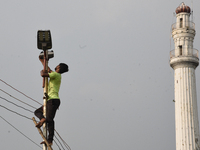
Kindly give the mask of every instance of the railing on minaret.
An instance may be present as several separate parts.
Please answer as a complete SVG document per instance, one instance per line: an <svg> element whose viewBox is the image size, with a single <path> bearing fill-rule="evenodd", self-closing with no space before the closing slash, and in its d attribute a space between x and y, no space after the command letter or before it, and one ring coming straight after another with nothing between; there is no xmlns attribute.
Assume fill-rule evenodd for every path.
<svg viewBox="0 0 200 150"><path fill-rule="evenodd" d="M198 50L193 48L193 41L196 33L195 28L195 24L190 21L190 7L182 3L176 10L176 22L172 26L172 36L174 43L175 49L170 52L170 65L174 70L174 79L175 111L176 133L176 150L200 150L200 141L199 130L198 113L197 102L196 85L195 68L199 65L199 61Z"/></svg>
<svg viewBox="0 0 200 150"><path fill-rule="evenodd" d="M198 50L193 48L194 49L189 49L187 48L186 50L182 50L187 53L182 53L182 55L179 54L181 53L176 53L175 55L175 50L170 51L170 59L177 57L179 57L184 56L182 57L187 56L192 56L198 58L199 58L199 54Z"/></svg>
<svg viewBox="0 0 200 150"><path fill-rule="evenodd" d="M190 21L186 21L186 23L185 21L183 26L182 24L184 23L179 22L172 24L171 28L173 29L171 30L183 28L194 29L195 31L195 24L194 23Z"/></svg>

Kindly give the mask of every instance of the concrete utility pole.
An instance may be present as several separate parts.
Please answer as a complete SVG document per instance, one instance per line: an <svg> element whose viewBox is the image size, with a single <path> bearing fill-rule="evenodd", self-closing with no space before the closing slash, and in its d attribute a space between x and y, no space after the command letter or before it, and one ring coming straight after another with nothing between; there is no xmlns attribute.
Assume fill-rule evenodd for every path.
<svg viewBox="0 0 200 150"><path fill-rule="evenodd" d="M48 77L44 77L43 80L43 115L46 119L46 103L48 99ZM44 72L48 72L48 52L46 49L44 52L44 70L43 70ZM47 128L46 121L43 125L43 134L45 137L46 139L47 137ZM47 150L47 147L44 143L43 146L43 150Z"/></svg>
<svg viewBox="0 0 200 150"><path fill-rule="evenodd" d="M195 30L195 24L190 21L190 15L191 9L183 3L176 9L176 23L172 25L172 36L174 41L175 49L170 52L170 65L174 70L174 84L175 106L175 112L176 134L176 150L200 150L200 141L199 130L198 113L197 102L196 85L195 70L199 63L198 50L193 48L193 41L196 33Z"/></svg>
<svg viewBox="0 0 200 150"><path fill-rule="evenodd" d="M42 49L43 51L44 68L43 70L44 72L48 72L48 49L51 49L52 48L51 35L50 30L43 31L39 30L38 33L38 37L37 35L38 41L37 39L38 43L38 49ZM43 97L43 114L46 119L46 103L48 99L48 77L44 77L43 80L43 92L44 90ZM46 139L47 137L47 130L46 121L43 125L43 134ZM43 150L47 150L47 147L44 143L43 146Z"/></svg>

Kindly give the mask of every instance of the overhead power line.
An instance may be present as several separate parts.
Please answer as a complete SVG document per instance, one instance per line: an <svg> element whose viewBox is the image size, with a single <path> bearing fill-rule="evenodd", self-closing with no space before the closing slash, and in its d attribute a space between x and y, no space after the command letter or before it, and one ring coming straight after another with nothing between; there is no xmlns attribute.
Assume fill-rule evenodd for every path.
<svg viewBox="0 0 200 150"><path fill-rule="evenodd" d="M21 134L33 143L42 149L42 147L36 143L28 137L23 133L20 131L10 123L5 119L1 116L0 117L11 126Z"/></svg>
<svg viewBox="0 0 200 150"><path fill-rule="evenodd" d="M58 144L55 140L54 138L54 143L58 146L59 150L61 150L60 146ZM56 140L59 142L63 149L64 149L58 138L55 136Z"/></svg>
<svg viewBox="0 0 200 150"><path fill-rule="evenodd" d="M55 129L55 131L64 144L67 149L70 150L71 150L71 149L68 144L64 141L57 131Z"/></svg>
<svg viewBox="0 0 200 150"><path fill-rule="evenodd" d="M39 104L42 105L42 104L32 98L28 96L22 92L18 90L1 79L0 80L2 82L13 89L20 93L26 97ZM0 107L1 107L8 110L9 111L14 113L18 115L27 119L32 120L32 119L28 117L16 112L16 111L11 110L4 106L0 105ZM35 109L37 109L31 105L28 104L16 98L10 94L1 89L0 89L1 91L13 98ZM62 138L58 133L56 130L55 131L63 143L65 147L69 150L71 150L71 148L69 146ZM2 98L0 95L0 99L1 98L15 105L31 112L33 111L27 110L29 109L23 108L23 107L16 104L7 100L8 99ZM63 146L57 137L55 135L56 140L59 142L63 149L65 148ZM57 146L58 146L59 150L61 150L61 149L55 140L54 141Z"/></svg>
<svg viewBox="0 0 200 150"><path fill-rule="evenodd" d="M0 98L18 107L23 109L32 113L34 113L34 112L30 110L16 104L15 103L8 100L0 96Z"/></svg>
<svg viewBox="0 0 200 150"><path fill-rule="evenodd" d="M22 92L18 90L4 81L1 79L0 80L2 82L13 89L20 93L26 97L39 104L42 105L42 104L32 98L28 96Z"/></svg>
<svg viewBox="0 0 200 150"><path fill-rule="evenodd" d="M23 103L35 109L36 109L38 108L34 107L33 106L22 101L13 96L1 89L0 90L1 91L13 98L21 102L22 103Z"/></svg>
<svg viewBox="0 0 200 150"><path fill-rule="evenodd" d="M9 111L10 111L22 117L26 118L30 120L32 120L32 119L28 117L14 111L7 108L7 107L0 105L0 107L2 107ZM64 143L66 143L60 136L57 132L56 130L55 130L57 134L64 144L65 145L67 145ZM57 140L59 142L63 149L64 149L64 148L60 141L55 134L56 141ZM59 150L61 150L61 149L57 142L54 140L55 144L58 146ZM72 149L68 149L68 147L64 146L69 150L70 150ZM0 117L1 117L1 116L0 115ZM3 117L2 118L3 120ZM5 119L5 121L6 121L6 120Z"/></svg>
<svg viewBox="0 0 200 150"><path fill-rule="evenodd" d="M7 110L16 114L22 117L26 118L30 120L32 120L32 119L26 116L22 115L21 114L7 108L7 107L0 105L0 107L7 109Z"/></svg>

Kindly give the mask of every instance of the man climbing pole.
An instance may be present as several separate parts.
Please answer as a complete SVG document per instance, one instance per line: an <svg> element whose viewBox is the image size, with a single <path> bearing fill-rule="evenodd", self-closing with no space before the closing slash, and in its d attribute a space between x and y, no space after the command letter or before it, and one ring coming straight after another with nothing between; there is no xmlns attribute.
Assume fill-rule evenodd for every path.
<svg viewBox="0 0 200 150"><path fill-rule="evenodd" d="M37 128L40 128L44 123L45 122L47 123L48 131L49 134L48 135L47 142L48 140L49 145L52 145L54 134L54 118L57 110L60 104L59 92L61 81L61 74L62 74L69 71L68 66L67 64L61 63L55 68L55 72L53 71L48 67L48 72L44 72L43 70L40 72L42 77L46 77L50 78L48 86L48 95L46 106L46 118L44 117L43 112L43 106L42 106L35 111L34 113L40 120L36 125ZM39 58L44 67L44 59L40 57ZM44 140L41 144L45 144Z"/></svg>

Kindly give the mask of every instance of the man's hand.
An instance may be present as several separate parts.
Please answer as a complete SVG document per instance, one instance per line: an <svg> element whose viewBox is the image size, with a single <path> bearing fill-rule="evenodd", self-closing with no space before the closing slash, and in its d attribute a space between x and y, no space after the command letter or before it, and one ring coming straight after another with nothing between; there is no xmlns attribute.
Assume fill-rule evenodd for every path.
<svg viewBox="0 0 200 150"><path fill-rule="evenodd" d="M39 57L39 59L43 66L44 66L44 59Z"/></svg>
<svg viewBox="0 0 200 150"><path fill-rule="evenodd" d="M49 74L48 73L43 71L42 69L40 73L42 77L49 77Z"/></svg>
<svg viewBox="0 0 200 150"><path fill-rule="evenodd" d="M39 59L43 66L44 66L44 59L39 56ZM48 66L48 72L51 73L52 71Z"/></svg>

